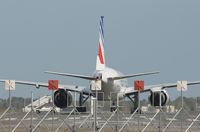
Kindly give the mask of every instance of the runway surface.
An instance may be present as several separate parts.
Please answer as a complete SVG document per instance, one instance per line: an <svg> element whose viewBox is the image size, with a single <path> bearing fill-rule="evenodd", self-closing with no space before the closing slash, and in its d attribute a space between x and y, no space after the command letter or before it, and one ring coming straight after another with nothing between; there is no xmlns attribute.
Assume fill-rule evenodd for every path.
<svg viewBox="0 0 200 132"><path fill-rule="evenodd" d="M180 112L178 116L174 117L177 113L168 113L162 112L158 113L152 112L140 113L136 113L134 116L129 113L124 113L121 111L110 112L106 111L98 111L97 118L97 127L98 131L110 131L108 132L115 131L134 131L143 130L149 132L159 131L163 131L167 125L171 122L170 126L166 128L166 132L185 131L192 122L193 124L189 131L197 132L200 128L200 121L195 119L199 113L197 112L192 113L188 113L185 111ZM0 119L0 132L5 132L14 130L17 131L30 131L31 129L37 131L57 131L61 132L68 131L77 130L82 132L87 131L94 131L94 117L89 113L77 113L79 112L74 113L73 111L66 113L56 113L48 112L50 113L44 112L39 113L33 112L31 115L31 112L29 113L9 111ZM127 122L127 125L124 124Z"/></svg>

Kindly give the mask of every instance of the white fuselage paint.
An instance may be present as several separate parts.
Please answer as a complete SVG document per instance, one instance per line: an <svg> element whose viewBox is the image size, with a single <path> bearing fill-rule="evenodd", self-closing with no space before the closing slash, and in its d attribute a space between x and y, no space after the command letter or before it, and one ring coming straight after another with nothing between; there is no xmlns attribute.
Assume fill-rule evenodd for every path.
<svg viewBox="0 0 200 132"><path fill-rule="evenodd" d="M100 92L104 94L104 100L108 100L112 99L116 100L116 96L114 96L118 94L118 96L120 99L123 98L124 94L123 94L126 89L128 86L127 80L125 79L115 80L111 80L107 78L113 77L117 77L122 75L122 73L111 68L106 67L104 70L95 71L93 75L94 77L98 74L101 74L102 76L102 90L97 92Z"/></svg>

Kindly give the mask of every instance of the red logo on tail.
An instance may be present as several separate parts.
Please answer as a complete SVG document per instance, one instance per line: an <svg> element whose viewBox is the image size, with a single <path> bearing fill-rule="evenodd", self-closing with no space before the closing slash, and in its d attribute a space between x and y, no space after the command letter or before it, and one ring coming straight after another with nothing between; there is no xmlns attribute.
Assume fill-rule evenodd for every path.
<svg viewBox="0 0 200 132"><path fill-rule="evenodd" d="M102 50L100 43L99 43L98 56L100 60L100 63L103 64L104 64L104 60Z"/></svg>

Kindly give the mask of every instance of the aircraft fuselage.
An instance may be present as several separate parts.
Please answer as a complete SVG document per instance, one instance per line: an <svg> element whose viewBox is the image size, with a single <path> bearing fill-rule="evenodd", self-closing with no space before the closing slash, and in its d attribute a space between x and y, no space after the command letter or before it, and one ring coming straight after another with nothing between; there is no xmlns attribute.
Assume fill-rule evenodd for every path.
<svg viewBox="0 0 200 132"><path fill-rule="evenodd" d="M113 99L114 95L121 92L124 89L128 86L127 80L126 79L116 80L108 79L112 77L117 77L122 75L122 73L111 68L106 67L104 70L95 71L93 74L93 77L98 77L96 76L103 75L101 76L102 84L101 91L97 91L104 94L104 100L108 100Z"/></svg>

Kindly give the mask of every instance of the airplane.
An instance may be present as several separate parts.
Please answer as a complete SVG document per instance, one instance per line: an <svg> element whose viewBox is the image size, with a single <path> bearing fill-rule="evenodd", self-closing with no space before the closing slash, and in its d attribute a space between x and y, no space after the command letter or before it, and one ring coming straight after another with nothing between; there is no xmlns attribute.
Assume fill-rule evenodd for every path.
<svg viewBox="0 0 200 132"><path fill-rule="evenodd" d="M120 72L111 68L107 67L105 62L104 47L104 25L103 16L100 17L99 32L99 36L98 51L96 63L96 69L92 75L90 76L75 74L59 72L49 71L45 71L45 73L63 76L65 76L72 77L91 81L90 82L90 86L88 87L69 85L59 85L57 90L54 93L54 103L57 107L62 108L67 108L75 100L72 94L72 92L80 93L79 94L79 105L82 106L87 100L90 96L97 96L94 94L94 90L95 89L91 90L92 85L97 85L97 83L100 83L101 90L96 93L104 92L104 100L110 100L114 103L116 103L116 98L111 98L111 93L117 93L120 100L126 98L124 97L128 97L135 105L139 91L135 91L132 87L128 87L127 78L129 78L148 75L157 74L160 72L158 71L147 72L141 73L124 75ZM152 106L158 106L161 104L162 106L166 105L169 99L169 95L165 89L170 88L176 87L178 83L169 83L165 84L161 84L149 86L145 86L145 90L139 92L143 93L146 92L150 92L149 100ZM16 85L17 84L28 85L35 86L36 88L43 87L48 87L48 83L39 82L25 81L21 81L15 80ZM187 85L193 85L200 84L200 81L192 81L187 83ZM4 82L7 80L3 79L0 82ZM161 103L160 103L159 99L161 96ZM102 99L102 96L97 99Z"/></svg>

